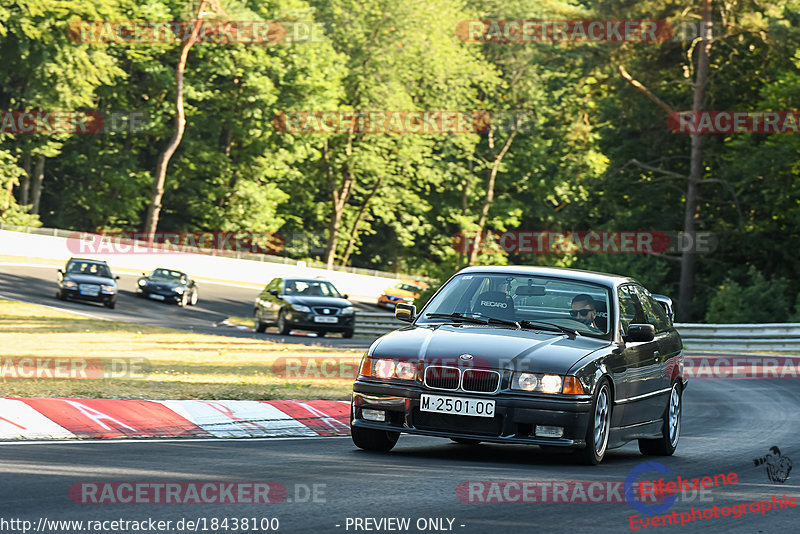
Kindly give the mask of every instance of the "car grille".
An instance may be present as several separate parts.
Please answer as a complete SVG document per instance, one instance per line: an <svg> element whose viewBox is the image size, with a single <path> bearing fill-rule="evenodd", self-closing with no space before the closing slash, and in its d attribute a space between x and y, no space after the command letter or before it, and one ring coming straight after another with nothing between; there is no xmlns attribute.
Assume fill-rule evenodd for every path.
<svg viewBox="0 0 800 534"><path fill-rule="evenodd" d="M493 436L499 436L502 431L502 419L498 416L491 418L476 417L457 415L441 414L421 411L416 408L412 410L413 424L418 429L425 430L466 433Z"/></svg>
<svg viewBox="0 0 800 534"><path fill-rule="evenodd" d="M438 366L430 366L425 368L425 385L434 389L457 390L460 388L465 392L493 393L498 390L500 382L500 373L490 370L468 369L462 370L456 367Z"/></svg>
<svg viewBox="0 0 800 534"><path fill-rule="evenodd" d="M470 369L463 370L462 383L462 389L466 391L490 393L498 389L500 378L500 373L493 371Z"/></svg>
<svg viewBox="0 0 800 534"><path fill-rule="evenodd" d="M323 315L334 316L339 314L340 308L330 307L314 307L313 309L315 313L319 315Z"/></svg>

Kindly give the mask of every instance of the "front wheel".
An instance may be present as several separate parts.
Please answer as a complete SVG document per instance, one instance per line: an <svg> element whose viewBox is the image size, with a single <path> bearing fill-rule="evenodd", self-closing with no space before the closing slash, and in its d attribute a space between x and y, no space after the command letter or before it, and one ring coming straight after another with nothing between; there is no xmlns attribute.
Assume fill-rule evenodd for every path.
<svg viewBox="0 0 800 534"><path fill-rule="evenodd" d="M264 333L267 328L267 324L262 321L261 310L257 308L254 315L255 330L259 333Z"/></svg>
<svg viewBox="0 0 800 534"><path fill-rule="evenodd" d="M680 382L674 382L671 389L667 406L665 409L662 426L662 437L657 439L639 439L638 442L640 452L645 455L664 456L671 456L676 450L680 435L682 404L682 395Z"/></svg>
<svg viewBox="0 0 800 534"><path fill-rule="evenodd" d="M115 309L115 301L113 300L106 303L105 306L110 309Z"/></svg>
<svg viewBox="0 0 800 534"><path fill-rule="evenodd" d="M282 335L289 335L290 331L290 328L285 318L285 315L282 309L279 313L278 320L277 324L279 333Z"/></svg>
<svg viewBox="0 0 800 534"><path fill-rule="evenodd" d="M180 298L178 301L178 306L182 307L186 307L188 303L188 296L185 292Z"/></svg>
<svg viewBox="0 0 800 534"><path fill-rule="evenodd" d="M189 304L194 307L197 303L199 299L198 290L193 290L192 295Z"/></svg>
<svg viewBox="0 0 800 534"><path fill-rule="evenodd" d="M607 379L602 379L598 385L593 401L591 414L592 414L587 430L586 439L586 447L580 453L581 458L584 463L591 465L596 465L601 462L605 454L607 448L610 430L611 414L611 391L609 383Z"/></svg>
<svg viewBox="0 0 800 534"><path fill-rule="evenodd" d="M356 446L364 450L382 452L388 452L394 447L398 440L400 433L396 432L357 427L351 425L351 438Z"/></svg>
<svg viewBox="0 0 800 534"><path fill-rule="evenodd" d="M352 338L354 334L354 330L353 329L349 329L345 331L342 333L343 338Z"/></svg>

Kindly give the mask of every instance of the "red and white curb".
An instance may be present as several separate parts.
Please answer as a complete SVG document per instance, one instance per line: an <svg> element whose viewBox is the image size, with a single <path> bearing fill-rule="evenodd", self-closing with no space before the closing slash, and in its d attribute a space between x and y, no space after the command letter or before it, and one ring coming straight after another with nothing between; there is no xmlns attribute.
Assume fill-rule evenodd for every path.
<svg viewBox="0 0 800 534"><path fill-rule="evenodd" d="M0 440L40 439L206 437L230 438L265 437L303 437L349 435L349 402L318 400L309 401L189 400L167 400L163 401L99 399L39 398L0 398Z"/></svg>

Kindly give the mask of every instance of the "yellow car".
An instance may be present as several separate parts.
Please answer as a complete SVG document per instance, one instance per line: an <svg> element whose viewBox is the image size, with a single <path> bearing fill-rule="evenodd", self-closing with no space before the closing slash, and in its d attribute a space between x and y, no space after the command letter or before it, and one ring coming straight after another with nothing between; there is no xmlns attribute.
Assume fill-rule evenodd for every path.
<svg viewBox="0 0 800 534"><path fill-rule="evenodd" d="M382 295L378 298L377 305L383 307L394 309L398 302L402 302L412 304L429 285L423 282L417 282L401 281L393 287L386 289Z"/></svg>

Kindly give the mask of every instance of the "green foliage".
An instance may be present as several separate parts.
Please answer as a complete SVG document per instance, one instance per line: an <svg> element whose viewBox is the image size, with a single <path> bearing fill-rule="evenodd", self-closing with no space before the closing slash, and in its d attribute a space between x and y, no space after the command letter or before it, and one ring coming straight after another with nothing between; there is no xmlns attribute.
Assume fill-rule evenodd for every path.
<svg viewBox="0 0 800 534"><path fill-rule="evenodd" d="M709 307L705 317L706 323L777 323L786 322L790 320L794 296L790 291L790 284L786 279L780 278L767 279L752 265L747 272L746 280L741 284L729 278L717 288L716 292L710 301Z"/></svg>

